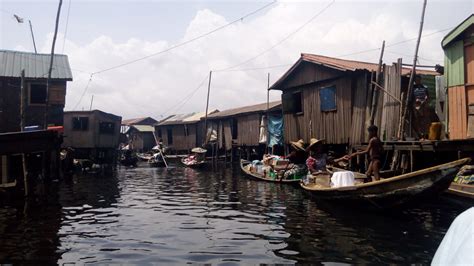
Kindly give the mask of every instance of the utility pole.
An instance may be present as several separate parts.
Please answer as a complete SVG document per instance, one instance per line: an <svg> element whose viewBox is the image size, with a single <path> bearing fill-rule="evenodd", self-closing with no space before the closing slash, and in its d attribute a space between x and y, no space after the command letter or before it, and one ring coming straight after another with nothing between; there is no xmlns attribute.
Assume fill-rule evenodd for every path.
<svg viewBox="0 0 474 266"><path fill-rule="evenodd" d="M24 68L21 72L21 76L20 97L20 131L22 132L24 131L25 123L25 94L26 96L25 89L25 72ZM24 153L23 152L22 156L23 182L24 180L24 197L29 196L29 188L28 175L28 171L26 161L26 157Z"/></svg>
<svg viewBox="0 0 474 266"><path fill-rule="evenodd" d="M62 4L62 0L59 0L59 2L56 19L55 25L55 29L52 43L51 54L50 62L47 80L46 92L45 107L44 120L44 124L43 129L47 129L48 123L49 100L49 92L51 80L52 71L53 67L54 55L55 45L58 31L60 14Z"/></svg>
<svg viewBox="0 0 474 266"><path fill-rule="evenodd" d="M209 101L210 95L211 81L212 75L212 71L210 71L209 74L209 80L208 85L207 98L205 114L205 127L206 144L207 142L207 136L208 114Z"/></svg>
<svg viewBox="0 0 474 266"><path fill-rule="evenodd" d="M93 96L92 94L90 106L90 112L92 109L94 97L94 94Z"/></svg>
<svg viewBox="0 0 474 266"><path fill-rule="evenodd" d="M32 40L35 52L36 53L37 53L37 49L36 47L34 35L32 25L31 20L29 20L30 32L31 32Z"/></svg>
<svg viewBox="0 0 474 266"><path fill-rule="evenodd" d="M416 66L418 57L418 53L420 42L421 37L423 29L424 19L427 1L428 0L424 0L423 5L420 24L417 41L415 51L411 73L409 81L408 89L407 90L405 102L405 106L403 108L402 114L399 126L398 136L397 136L399 140L404 138L405 124L406 119L411 99L411 97L413 86L414 79L416 72Z"/></svg>
<svg viewBox="0 0 474 266"><path fill-rule="evenodd" d="M374 125L376 112L378 102L378 94L379 96L378 90L379 89L374 86L373 87L373 94L371 112L370 125ZM385 44L385 39L382 44L381 52L380 54L377 72L376 73L376 78L375 82L378 86L379 85L382 68L383 61L383 57Z"/></svg>

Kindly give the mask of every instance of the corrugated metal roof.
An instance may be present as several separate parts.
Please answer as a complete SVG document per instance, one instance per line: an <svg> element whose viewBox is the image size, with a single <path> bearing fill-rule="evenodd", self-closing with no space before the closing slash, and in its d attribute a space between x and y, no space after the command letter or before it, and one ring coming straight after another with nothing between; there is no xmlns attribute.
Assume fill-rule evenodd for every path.
<svg viewBox="0 0 474 266"><path fill-rule="evenodd" d="M260 104L259 104L230 109L215 113L208 116L208 119L218 119L228 117L241 115L258 112L265 112L267 109L267 103L262 103ZM273 110L277 109L281 107L281 101L275 101L269 103L269 110Z"/></svg>
<svg viewBox="0 0 474 266"><path fill-rule="evenodd" d="M378 67L378 63L373 63L360 61L343 59L325 56L312 54L302 53L298 61L278 80L272 85L270 89L275 89L303 62L307 62L316 64L324 66L329 68L336 69L342 71L349 71L364 70L368 71L373 72L377 71ZM435 71L425 70L423 69L417 69L417 74L426 75L440 75ZM404 67L402 69L402 75L410 74L412 68Z"/></svg>
<svg viewBox="0 0 474 266"><path fill-rule="evenodd" d="M132 124L131 129L132 127L136 129L140 132L154 132L154 127L149 125L133 125Z"/></svg>
<svg viewBox="0 0 474 266"><path fill-rule="evenodd" d="M167 119L157 124L160 126L169 125L186 124L190 124L195 123L199 121L203 118L205 117L205 111L201 112L196 112L184 114L178 114L174 115ZM217 112L220 112L216 109L212 109L208 111L208 114L213 114Z"/></svg>
<svg viewBox="0 0 474 266"><path fill-rule="evenodd" d="M50 54L38 54L25 52L2 50L0 50L0 76L7 77L21 77L21 70L25 69L25 78L47 78L50 61ZM73 78L67 55L55 54L53 62L53 69L51 77L53 79L62 79L72 81Z"/></svg>
<svg viewBox="0 0 474 266"><path fill-rule="evenodd" d="M159 122L151 117L140 117L142 118L137 118L127 119L122 121L122 125L134 125L143 123L144 121L148 119L154 121L153 123L155 123Z"/></svg>

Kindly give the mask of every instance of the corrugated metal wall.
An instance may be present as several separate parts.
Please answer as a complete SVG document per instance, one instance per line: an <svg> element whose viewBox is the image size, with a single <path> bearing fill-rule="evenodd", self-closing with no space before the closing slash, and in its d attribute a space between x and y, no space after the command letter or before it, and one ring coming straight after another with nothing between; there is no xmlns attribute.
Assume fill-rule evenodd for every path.
<svg viewBox="0 0 474 266"><path fill-rule="evenodd" d="M381 124L379 132L380 136L382 140L389 141L397 137L400 117L400 103L391 97L387 93L383 93L383 107ZM401 59L398 64L394 64L391 66L386 66L384 76L384 87L387 92L401 100Z"/></svg>

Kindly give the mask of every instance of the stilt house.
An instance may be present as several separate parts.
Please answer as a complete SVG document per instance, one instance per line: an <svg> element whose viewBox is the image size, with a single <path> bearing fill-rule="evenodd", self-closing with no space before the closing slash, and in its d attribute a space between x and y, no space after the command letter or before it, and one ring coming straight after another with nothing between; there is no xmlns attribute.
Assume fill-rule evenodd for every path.
<svg viewBox="0 0 474 266"><path fill-rule="evenodd" d="M265 128L265 116L267 112L267 103L263 103L259 104L225 110L208 116L208 141L216 141L218 144L218 149L230 150L234 147L255 147L267 143L267 132ZM275 101L268 104L268 114L275 119L281 119L281 101Z"/></svg>
<svg viewBox="0 0 474 266"><path fill-rule="evenodd" d="M370 122L373 94L375 90L371 83L375 78L378 64L303 53L299 59L270 89L282 91L282 105L284 121L284 139L286 143L300 139L307 142L313 137L326 140L327 144L344 145L359 144L367 141L366 129ZM410 68L403 68L401 60L390 66L383 66L381 85L387 93L378 92L375 96L377 112L374 118L375 124L379 126L380 135L385 140L396 138L400 115L400 104L401 94L407 87ZM417 70L426 80L430 79L433 85L436 72L427 70Z"/></svg>
<svg viewBox="0 0 474 266"><path fill-rule="evenodd" d="M72 147L74 150L74 156L78 159L90 159L97 163L112 163L117 157L117 151L119 144L121 117L98 110L90 111L72 111L64 113L64 138L63 147Z"/></svg>
<svg viewBox="0 0 474 266"><path fill-rule="evenodd" d="M139 151L148 151L152 149L156 144L154 133L154 126L158 121L150 117L144 117L142 118L137 118L125 120L122 121L121 133L125 134L128 140L128 144L131 149Z"/></svg>
<svg viewBox="0 0 474 266"><path fill-rule="evenodd" d="M67 82L72 80L72 75L67 56L58 54L54 55L53 66L49 90L47 88L47 80L51 55L49 54L39 54L15 51L0 50L0 132L9 132L20 131L20 114L21 102L22 70L24 70L23 88L24 126L37 126L42 130L45 119L45 114L47 111L47 126L62 126Z"/></svg>
<svg viewBox="0 0 474 266"><path fill-rule="evenodd" d="M163 141L164 146L177 153L186 152L186 153L193 148L203 145L204 141L204 123L200 120L205 117L205 112L197 112L199 113L180 114L172 116L156 124L155 128L157 137ZM209 115L219 112L217 109L209 111Z"/></svg>
<svg viewBox="0 0 474 266"><path fill-rule="evenodd" d="M474 138L474 15L471 15L445 36L442 41L442 45L445 55L445 71L446 83L448 94L448 126L450 139L459 139Z"/></svg>

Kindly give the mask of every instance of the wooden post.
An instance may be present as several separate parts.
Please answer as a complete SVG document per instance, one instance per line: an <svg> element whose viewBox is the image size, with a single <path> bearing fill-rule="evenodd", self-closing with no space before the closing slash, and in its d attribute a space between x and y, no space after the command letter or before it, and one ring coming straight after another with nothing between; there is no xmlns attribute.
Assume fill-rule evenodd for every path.
<svg viewBox="0 0 474 266"><path fill-rule="evenodd" d="M57 35L59 24L60 13L62 4L62 0L59 0L59 4L56 17L55 28L52 44L50 62L47 80L46 89L45 109L44 118L44 124L43 128L47 130L48 123L48 119L49 99L49 92L51 80L52 71L53 67L54 55L55 46Z"/></svg>
<svg viewBox="0 0 474 266"><path fill-rule="evenodd" d="M24 131L25 123L25 94L26 96L25 89L25 72L24 68L21 72L21 77L20 98L20 131L22 132ZM28 170L26 160L26 156L23 152L22 157L23 181L24 181L24 196L29 196L29 189Z"/></svg>
<svg viewBox="0 0 474 266"><path fill-rule="evenodd" d="M424 0L423 3L421 18L420 24L417 41L415 51L412 68L411 71L407 93L405 96L406 98L405 103L405 107L404 105L402 115L399 126L398 139L403 139L404 137L405 126L405 122L410 104L412 91L413 87L414 78L416 73L416 66L418 57L418 53L420 42L421 37L423 29L424 19L427 1L428 0Z"/></svg>
<svg viewBox="0 0 474 266"><path fill-rule="evenodd" d="M370 125L374 125L376 112L378 101L378 94L379 96L378 90L374 85L373 88L373 94L371 112ZM376 84L379 84L382 68L384 50L385 44L385 39L382 44L381 52L380 54L377 72L376 74L375 81Z"/></svg>
<svg viewBox="0 0 474 266"><path fill-rule="evenodd" d="M206 103L205 118L204 130L205 132L205 142L207 145L207 135L208 115L209 101L210 95L211 81L212 75L212 71L210 71L209 74L209 80L208 84L207 99ZM212 131L211 132L212 134Z"/></svg>
<svg viewBox="0 0 474 266"><path fill-rule="evenodd" d="M266 146L264 154L267 154L268 152L268 148L270 139L269 124L269 102L270 80L270 73L268 73L267 78L267 97L266 114L266 130L267 135Z"/></svg>

